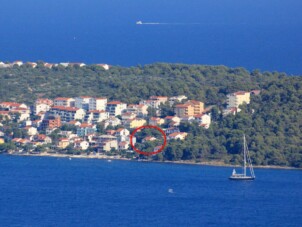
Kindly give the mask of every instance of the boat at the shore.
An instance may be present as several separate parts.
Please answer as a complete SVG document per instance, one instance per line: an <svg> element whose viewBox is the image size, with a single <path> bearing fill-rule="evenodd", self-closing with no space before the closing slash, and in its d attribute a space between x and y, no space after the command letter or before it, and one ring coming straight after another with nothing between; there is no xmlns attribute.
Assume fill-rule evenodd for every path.
<svg viewBox="0 0 302 227"><path fill-rule="evenodd" d="M236 173L236 171L234 168L232 174L229 178L231 180L254 180L255 178L255 176L251 160L249 153L248 147L247 147L245 135L243 137L244 146L243 144L243 173L240 174ZM246 172L247 167L247 163L248 164L250 172L250 175L247 175L247 170Z"/></svg>

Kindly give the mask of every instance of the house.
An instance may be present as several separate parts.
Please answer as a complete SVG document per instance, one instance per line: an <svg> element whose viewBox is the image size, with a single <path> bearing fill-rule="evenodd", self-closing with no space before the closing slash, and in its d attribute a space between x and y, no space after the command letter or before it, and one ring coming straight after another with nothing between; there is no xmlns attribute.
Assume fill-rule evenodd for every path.
<svg viewBox="0 0 302 227"><path fill-rule="evenodd" d="M150 100L155 100L160 102L160 104L163 104L167 102L168 101L168 97L164 96L152 96L151 95Z"/></svg>
<svg viewBox="0 0 302 227"><path fill-rule="evenodd" d="M10 65L15 66L13 65L22 66L23 64L23 62L19 60L15 61Z"/></svg>
<svg viewBox="0 0 302 227"><path fill-rule="evenodd" d="M65 149L70 143L68 139L66 138L60 138L57 144L57 147L61 149Z"/></svg>
<svg viewBox="0 0 302 227"><path fill-rule="evenodd" d="M37 63L33 62L27 62L26 65L31 66L29 67L36 68L37 67Z"/></svg>
<svg viewBox="0 0 302 227"><path fill-rule="evenodd" d="M135 128L140 127L146 124L147 122L147 121L143 119L135 118L136 119L127 120L124 125L125 127L130 128Z"/></svg>
<svg viewBox="0 0 302 227"><path fill-rule="evenodd" d="M44 98L40 98L35 101L36 106L38 104L47 104L49 106L53 106L54 103L53 102L51 99Z"/></svg>
<svg viewBox="0 0 302 227"><path fill-rule="evenodd" d="M238 92L232 93L227 95L227 108L237 108L244 103L249 104L250 102L250 92L242 91L236 91Z"/></svg>
<svg viewBox="0 0 302 227"><path fill-rule="evenodd" d="M86 150L89 148L89 142L85 141L77 141L74 143L74 147L75 149Z"/></svg>
<svg viewBox="0 0 302 227"><path fill-rule="evenodd" d="M120 129L115 130L114 134L116 137L129 136L130 135L130 131L128 129L122 128L118 128Z"/></svg>
<svg viewBox="0 0 302 227"><path fill-rule="evenodd" d="M0 105L0 107L4 109L9 111L19 109L25 109L29 110L28 106L27 105L23 103L9 102L1 102Z"/></svg>
<svg viewBox="0 0 302 227"><path fill-rule="evenodd" d="M261 92L261 90L252 90L250 93L250 94L255 95L259 95Z"/></svg>
<svg viewBox="0 0 302 227"><path fill-rule="evenodd" d="M64 63L60 63L58 64L64 67L68 67L69 65L69 63L68 63L62 62Z"/></svg>
<svg viewBox="0 0 302 227"><path fill-rule="evenodd" d="M232 115L236 115L237 113L241 111L240 109L235 107L231 107L231 108L224 109L223 112L223 116L226 116L230 114Z"/></svg>
<svg viewBox="0 0 302 227"><path fill-rule="evenodd" d="M37 134L38 133L37 128L29 126L25 127L24 129L27 133L29 136L33 136Z"/></svg>
<svg viewBox="0 0 302 227"><path fill-rule="evenodd" d="M106 130L106 134L109 135L114 136L116 132L116 130Z"/></svg>
<svg viewBox="0 0 302 227"><path fill-rule="evenodd" d="M17 115L18 113L19 115L19 120L17 121L22 121L26 120L30 118L30 109L26 108L15 108L9 111L11 115L14 119Z"/></svg>
<svg viewBox="0 0 302 227"><path fill-rule="evenodd" d="M169 140L173 139L175 140L179 139L180 140L184 140L188 134L184 132L176 132L171 134L169 135L168 135L167 139Z"/></svg>
<svg viewBox="0 0 302 227"><path fill-rule="evenodd" d="M18 138L14 138L13 140L12 138L12 142L13 142L18 145L25 145L30 143L31 142L27 139Z"/></svg>
<svg viewBox="0 0 302 227"><path fill-rule="evenodd" d="M121 120L115 117L109 117L108 119L104 121L104 127L107 128L109 126L115 127L119 125L121 125Z"/></svg>
<svg viewBox="0 0 302 227"><path fill-rule="evenodd" d="M4 144L5 142L4 138L0 138L0 144Z"/></svg>
<svg viewBox="0 0 302 227"><path fill-rule="evenodd" d="M61 120L60 116L48 116L45 120L44 118L40 126L42 130L44 130L48 128L51 129L57 128L61 127L62 123L61 125Z"/></svg>
<svg viewBox="0 0 302 227"><path fill-rule="evenodd" d="M91 98L89 101L89 110L101 110L105 111L106 110L107 102L107 98L101 97L97 97L99 98Z"/></svg>
<svg viewBox="0 0 302 227"><path fill-rule="evenodd" d="M106 70L109 70L110 68L111 67L107 64L97 64L97 66L101 67Z"/></svg>
<svg viewBox="0 0 302 227"><path fill-rule="evenodd" d="M137 117L143 117L147 116L148 112L148 106L143 104L130 104L126 107L128 108L124 110L124 112L128 112L133 113L137 115Z"/></svg>
<svg viewBox="0 0 302 227"><path fill-rule="evenodd" d="M161 103L162 102L156 99L152 100L151 99L149 100L143 100L138 103L141 105L146 105L148 107L155 108L153 109L158 109Z"/></svg>
<svg viewBox="0 0 302 227"><path fill-rule="evenodd" d="M122 141L118 143L118 146L119 150L127 150L129 147L129 143L125 141Z"/></svg>
<svg viewBox="0 0 302 227"><path fill-rule="evenodd" d="M43 144L50 144L52 143L52 139L50 137L43 134L37 134L34 138L34 140Z"/></svg>
<svg viewBox="0 0 302 227"><path fill-rule="evenodd" d="M44 67L47 68L51 69L54 65L55 64L48 63L44 63Z"/></svg>
<svg viewBox="0 0 302 227"><path fill-rule="evenodd" d="M73 107L58 106L54 106L50 109L49 113L50 115L55 116L57 115L61 117L61 121L64 122L68 122L74 120L83 120L86 114L84 110L82 109L77 108Z"/></svg>
<svg viewBox="0 0 302 227"><path fill-rule="evenodd" d="M57 97L59 98L55 98L54 101L54 106L59 106L70 107L74 107L75 103L75 99L71 98L63 97Z"/></svg>
<svg viewBox="0 0 302 227"><path fill-rule="evenodd" d="M174 122L179 124L181 120L179 117L175 116L166 116L164 119L166 124L168 124L172 122Z"/></svg>
<svg viewBox="0 0 302 227"><path fill-rule="evenodd" d="M146 136L148 137L143 138L142 142L148 142L157 140L155 137L151 136Z"/></svg>
<svg viewBox="0 0 302 227"><path fill-rule="evenodd" d="M0 62L0 68L8 68L12 66L9 64L5 64L4 62Z"/></svg>
<svg viewBox="0 0 302 227"><path fill-rule="evenodd" d="M149 125L156 125L154 126L158 125L161 125L165 123L165 120L163 118L155 117L151 117L149 121Z"/></svg>
<svg viewBox="0 0 302 227"><path fill-rule="evenodd" d="M195 117L193 116L185 116L181 118L181 122L186 122L193 123L191 122L195 121Z"/></svg>
<svg viewBox="0 0 302 227"><path fill-rule="evenodd" d="M110 116L114 116L121 115L123 110L125 110L127 108L127 104L123 103L119 101L111 101L113 102L108 102L106 107L106 111L110 113L109 114Z"/></svg>
<svg viewBox="0 0 302 227"><path fill-rule="evenodd" d="M87 122L91 123L95 123L103 121L108 119L109 117L109 113L104 111L105 110L91 110L86 113L84 121L85 120Z"/></svg>
<svg viewBox="0 0 302 227"><path fill-rule="evenodd" d="M40 104L35 104L34 107L34 111L33 111L35 115L40 113L41 112L46 112L50 110L51 108L51 106L47 104L43 103L38 103Z"/></svg>
<svg viewBox="0 0 302 227"><path fill-rule="evenodd" d="M75 67L75 66L79 67L83 67L87 65L84 63L68 63L68 66Z"/></svg>
<svg viewBox="0 0 302 227"><path fill-rule="evenodd" d="M209 128L209 127L211 123L211 116L208 114L199 114L194 116L196 121L200 124L200 126L207 128Z"/></svg>
<svg viewBox="0 0 302 227"><path fill-rule="evenodd" d="M77 134L79 137L83 137L88 135L89 134L94 134L96 131L96 125L94 125L86 123L82 123L77 129Z"/></svg>
<svg viewBox="0 0 302 227"><path fill-rule="evenodd" d="M179 128L175 127L171 127L169 128L163 129L166 135L169 135L176 132L179 132Z"/></svg>
<svg viewBox="0 0 302 227"><path fill-rule="evenodd" d="M76 120L72 120L72 121L67 122L68 125L79 126L81 125L81 122Z"/></svg>
<svg viewBox="0 0 302 227"><path fill-rule="evenodd" d="M98 146L102 149L101 150L105 151L109 151L113 148L117 150L118 148L118 142L116 137L115 136L107 135L101 135L103 136L99 136L97 142Z"/></svg>
<svg viewBox="0 0 302 227"><path fill-rule="evenodd" d="M9 115L9 111L0 111L0 116L3 116L3 119L7 119L10 120L11 118L10 113Z"/></svg>
<svg viewBox="0 0 302 227"><path fill-rule="evenodd" d="M174 105L175 102L180 102L178 103L182 102L182 101L187 99L187 97L183 95L177 95L179 96L174 96L169 98L169 102L170 106Z"/></svg>
<svg viewBox="0 0 302 227"><path fill-rule="evenodd" d="M130 120L136 118L137 114L136 116L136 113L130 112L126 112L122 113L121 118L122 116L122 120L126 121L124 120Z"/></svg>

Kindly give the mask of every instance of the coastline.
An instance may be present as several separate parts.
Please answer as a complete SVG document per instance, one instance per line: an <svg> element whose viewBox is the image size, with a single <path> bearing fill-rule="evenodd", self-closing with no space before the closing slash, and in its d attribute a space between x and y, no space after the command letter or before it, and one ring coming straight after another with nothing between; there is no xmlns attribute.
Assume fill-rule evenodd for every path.
<svg viewBox="0 0 302 227"><path fill-rule="evenodd" d="M131 161L136 161L136 160L129 158L122 157L118 155L116 156L110 156L101 154L91 155L72 155L66 154L50 153L45 152L41 153L33 154L29 153L25 153L21 154L15 153L6 154L6 155L17 156L30 156L43 157L64 158L75 158L94 159L112 160ZM206 166L227 167L234 168L242 167L238 165L235 165L227 164L221 161L205 161L201 162L189 161L179 160L181 161L161 161L145 160L142 162L147 162L173 164L197 165ZM255 166L253 165L254 168L263 169L274 169L295 170L302 170L302 168L298 168L286 166L274 166L270 165L262 166L257 165Z"/></svg>

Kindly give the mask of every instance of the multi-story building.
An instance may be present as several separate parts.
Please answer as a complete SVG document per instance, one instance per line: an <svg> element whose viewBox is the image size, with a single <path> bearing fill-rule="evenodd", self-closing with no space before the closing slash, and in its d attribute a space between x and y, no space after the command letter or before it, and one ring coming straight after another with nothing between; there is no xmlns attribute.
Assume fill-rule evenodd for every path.
<svg viewBox="0 0 302 227"><path fill-rule="evenodd" d="M70 107L74 107L75 101L73 98L59 97L55 99L54 100L54 106L59 106Z"/></svg>
<svg viewBox="0 0 302 227"><path fill-rule="evenodd" d="M175 107L175 112L177 116L181 118L189 116L193 116L199 114L201 114L204 110L204 103L199 101L194 100L190 100L182 104L177 104Z"/></svg>
<svg viewBox="0 0 302 227"><path fill-rule="evenodd" d="M109 114L110 116L114 116L121 115L123 110L125 110L127 108L127 104L123 103L119 101L111 101L113 102L108 102L106 107L106 111L110 113Z"/></svg>
<svg viewBox="0 0 302 227"><path fill-rule="evenodd" d="M55 106L54 106L50 109L49 114L49 115L56 116L56 115L60 116L62 122L68 122L74 120L83 120L85 116L85 111L82 109L77 108L73 107Z"/></svg>
<svg viewBox="0 0 302 227"><path fill-rule="evenodd" d="M91 110L87 112L85 116L85 121L91 123L95 123L103 121L109 118L109 113L104 111L105 110Z"/></svg>
<svg viewBox="0 0 302 227"><path fill-rule="evenodd" d="M92 97L88 96L79 96L81 97L76 97L75 100L75 107L78 108L83 109L87 111L89 110L89 104L91 99L93 99Z"/></svg>
<svg viewBox="0 0 302 227"><path fill-rule="evenodd" d="M187 116L193 116L194 114L194 107L190 104L177 104L174 109L176 116L180 118Z"/></svg>
<svg viewBox="0 0 302 227"><path fill-rule="evenodd" d="M51 106L48 105L44 103L39 103L41 104L35 104L34 109L33 111L35 115L40 113L41 112L46 112L50 110Z"/></svg>
<svg viewBox="0 0 302 227"><path fill-rule="evenodd" d="M106 110L107 102L107 98L99 97L97 98L93 98L89 100L89 110L104 110L104 111Z"/></svg>
<svg viewBox="0 0 302 227"><path fill-rule="evenodd" d="M243 91L240 91L230 94L227 95L227 108L237 108L244 103L249 104L250 102L250 92Z"/></svg>
<svg viewBox="0 0 302 227"><path fill-rule="evenodd" d="M192 105L192 106L194 110L194 115L200 114L203 113L204 109L204 103L199 101L194 100L190 100L188 101L184 104L188 104Z"/></svg>
<svg viewBox="0 0 302 227"><path fill-rule="evenodd" d="M41 126L40 126L42 130L44 130L48 128L48 129L52 129L61 127L61 118L58 116L48 116L47 119L44 119L41 124Z"/></svg>
<svg viewBox="0 0 302 227"><path fill-rule="evenodd" d="M79 137L83 137L88 135L90 134L94 134L96 131L97 130L95 125L90 124L86 123L82 123L77 129L77 134Z"/></svg>

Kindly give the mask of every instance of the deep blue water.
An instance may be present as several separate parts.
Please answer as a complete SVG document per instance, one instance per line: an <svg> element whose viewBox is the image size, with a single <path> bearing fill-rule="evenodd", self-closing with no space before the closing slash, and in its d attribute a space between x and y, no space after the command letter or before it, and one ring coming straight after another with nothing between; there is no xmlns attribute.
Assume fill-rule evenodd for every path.
<svg viewBox="0 0 302 227"><path fill-rule="evenodd" d="M96 160L56 158L0 156L0 226L301 226L302 220L302 172L298 170L279 170L259 169L255 171L257 179L253 182L234 182L227 179L231 172L231 168L188 165L132 162L114 160L110 163L105 160ZM173 189L173 193L169 193L168 189Z"/></svg>
<svg viewBox="0 0 302 227"><path fill-rule="evenodd" d="M26 61L42 60L50 62L65 62L106 63L125 66L158 62L173 62L207 64L220 64L233 67L242 66L249 69L274 70L282 71L292 74L302 74L302 0L296 0L192 0L57 0L12 0L1 1L0 12L0 61L12 61L18 59ZM135 25L138 20L148 22L169 23L158 25Z"/></svg>

